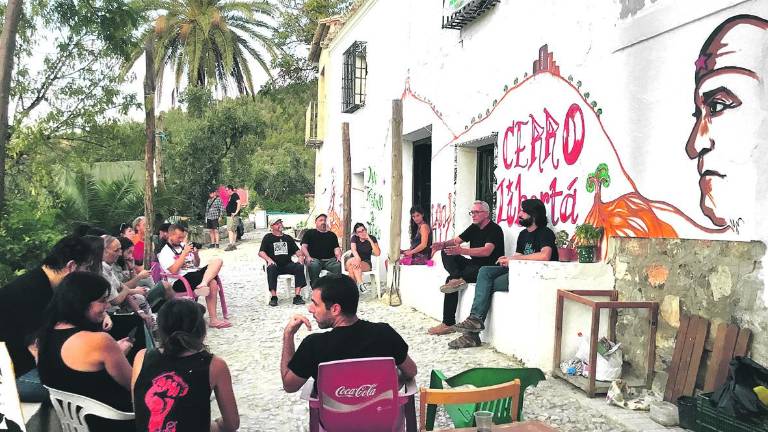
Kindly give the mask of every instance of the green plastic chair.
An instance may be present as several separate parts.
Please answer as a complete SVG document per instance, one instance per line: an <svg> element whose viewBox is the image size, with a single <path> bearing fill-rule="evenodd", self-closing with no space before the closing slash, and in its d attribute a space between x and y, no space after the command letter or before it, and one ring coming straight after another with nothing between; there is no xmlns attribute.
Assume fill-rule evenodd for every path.
<svg viewBox="0 0 768 432"><path fill-rule="evenodd" d="M484 387L508 382L516 379L520 379L520 394L518 404L518 421L522 421L522 412L525 389L531 385L535 386L540 381L545 379L544 373L539 368L472 368L449 378L440 370L431 370L430 389L453 388L465 385L471 385L475 387ZM502 410L494 409L501 406L510 406L506 404L499 404L494 401L472 404L444 405L444 407L452 420L455 428L474 427L474 412L478 410L489 410L494 412L493 424L510 423L509 408ZM427 405L426 430L433 431L437 407L436 405Z"/></svg>

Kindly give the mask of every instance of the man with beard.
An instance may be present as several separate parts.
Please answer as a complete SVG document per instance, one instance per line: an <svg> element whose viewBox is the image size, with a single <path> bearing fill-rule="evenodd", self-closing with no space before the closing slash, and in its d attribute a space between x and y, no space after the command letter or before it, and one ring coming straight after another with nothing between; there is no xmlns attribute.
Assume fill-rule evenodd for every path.
<svg viewBox="0 0 768 432"><path fill-rule="evenodd" d="M320 329L331 328L329 332L308 334L296 351L294 343L294 336L302 324L312 331L309 319L303 315L294 315L284 330L281 363L281 376L285 391L291 393L298 391L310 376L317 379L318 364L337 360L376 357L393 357L396 364L402 381L407 381L415 377L417 370L416 364L408 355L408 346L401 336L386 323L374 323L359 319L356 315L359 297L358 289L353 279L346 275L329 274L318 279L313 288L309 309Z"/></svg>
<svg viewBox="0 0 768 432"><path fill-rule="evenodd" d="M453 326L456 331L463 332L463 335L449 343L449 348L457 349L475 347L482 345L478 334L484 329L484 321L490 308L493 292L500 291L508 291L509 284L508 275L509 271L508 264L512 260L559 261L558 252L555 243L555 234L547 225L546 209L542 201L535 198L524 200L521 204L521 209L518 222L524 228L518 236L515 254L511 256L502 256L497 261L498 266L484 266L479 270L471 312L467 319Z"/></svg>

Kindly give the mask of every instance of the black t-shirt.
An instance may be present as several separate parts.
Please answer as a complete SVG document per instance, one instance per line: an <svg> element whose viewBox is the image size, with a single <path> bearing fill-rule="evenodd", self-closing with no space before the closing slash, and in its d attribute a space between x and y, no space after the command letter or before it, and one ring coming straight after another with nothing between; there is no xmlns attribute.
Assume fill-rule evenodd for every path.
<svg viewBox="0 0 768 432"><path fill-rule="evenodd" d="M375 236L369 234L369 240L365 241L359 238L356 234L351 237L351 243L355 243L357 252L361 259L361 260L370 264L373 251L373 243L378 243L378 242Z"/></svg>
<svg viewBox="0 0 768 432"><path fill-rule="evenodd" d="M540 252L543 247L550 247L552 251L550 261L559 261L558 251L555 242L555 233L549 228L545 226L543 227L537 227L537 229L530 233L527 229L521 231L517 240L516 252L523 255L527 255Z"/></svg>
<svg viewBox="0 0 768 432"><path fill-rule="evenodd" d="M34 358L26 348L42 324L43 312L52 298L53 292L50 282L41 267L28 272L12 281L0 289L0 340L6 343L17 377L35 368Z"/></svg>
<svg viewBox="0 0 768 432"><path fill-rule="evenodd" d="M504 235L501 227L492 221L491 221L481 230L478 225L472 224L462 233L458 236L463 240L461 241L469 242L471 248L479 248L484 247L486 243L491 243L495 246L492 252L488 257L470 257L473 265L482 266L491 266L495 265L498 258L504 255Z"/></svg>
<svg viewBox="0 0 768 432"><path fill-rule="evenodd" d="M237 204L240 199L239 195L235 192L233 192L230 196L226 208L227 215L232 216L237 210Z"/></svg>
<svg viewBox="0 0 768 432"><path fill-rule="evenodd" d="M279 237L271 233L267 233L262 240L260 250L266 253L277 265L281 266L291 262L291 258L298 250L295 240L289 235L285 234Z"/></svg>
<svg viewBox="0 0 768 432"><path fill-rule="evenodd" d="M307 244L309 255L315 259L329 259L335 257L334 249L340 246L339 245L338 239L335 233L331 231L321 232L316 229L309 229L302 238L301 244Z"/></svg>
<svg viewBox="0 0 768 432"><path fill-rule="evenodd" d="M338 360L374 357L392 357L397 365L403 364L408 354L408 345L403 339L388 323L376 323L359 320L350 326L334 328L329 332L311 334L302 341L295 354L288 364L288 368L301 378L317 377L318 364Z"/></svg>

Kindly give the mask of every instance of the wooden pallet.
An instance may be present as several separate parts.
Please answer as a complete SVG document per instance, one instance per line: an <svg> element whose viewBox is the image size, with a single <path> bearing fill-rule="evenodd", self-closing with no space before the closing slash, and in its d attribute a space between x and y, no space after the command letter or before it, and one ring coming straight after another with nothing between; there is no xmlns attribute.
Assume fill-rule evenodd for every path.
<svg viewBox="0 0 768 432"><path fill-rule="evenodd" d="M670 366L667 371L668 377L664 397L665 401L674 402L681 396L692 396L695 385L709 326L708 320L695 315L683 315L680 320L680 325L677 333L675 346Z"/></svg>
<svg viewBox="0 0 768 432"><path fill-rule="evenodd" d="M712 392L724 383L726 380L729 368L729 363L735 356L745 356L748 351L748 345L751 332L749 329L740 329L736 324L731 324L721 323L718 327L713 348L710 364L705 379L704 392Z"/></svg>

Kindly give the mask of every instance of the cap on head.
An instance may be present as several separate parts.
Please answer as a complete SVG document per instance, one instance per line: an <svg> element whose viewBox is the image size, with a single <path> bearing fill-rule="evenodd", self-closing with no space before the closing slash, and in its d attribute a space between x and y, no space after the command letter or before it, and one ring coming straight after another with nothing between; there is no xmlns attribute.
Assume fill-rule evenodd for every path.
<svg viewBox="0 0 768 432"><path fill-rule="evenodd" d="M271 227L277 224L282 222L282 219L280 218L273 218L275 219L271 219L269 223L270 227Z"/></svg>

